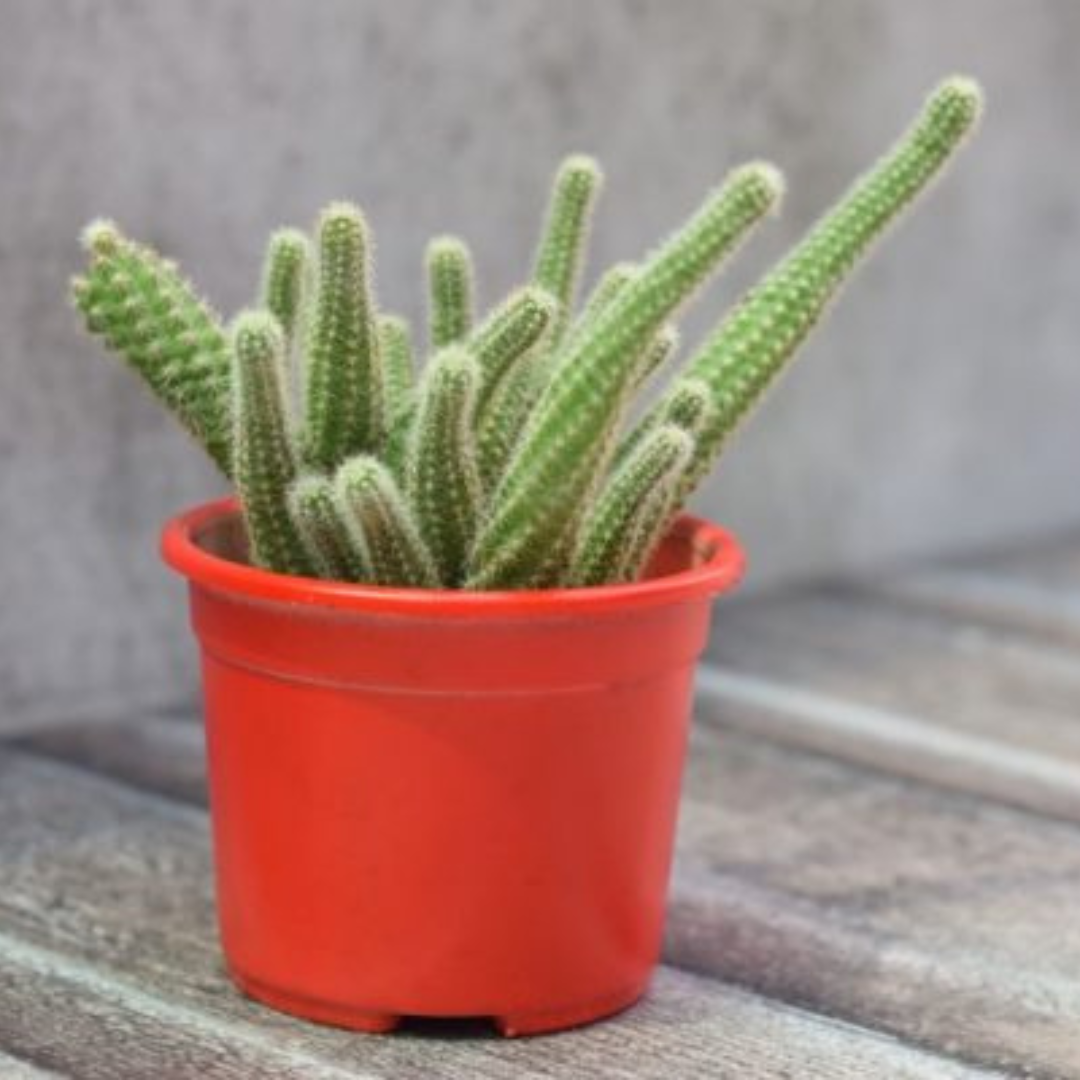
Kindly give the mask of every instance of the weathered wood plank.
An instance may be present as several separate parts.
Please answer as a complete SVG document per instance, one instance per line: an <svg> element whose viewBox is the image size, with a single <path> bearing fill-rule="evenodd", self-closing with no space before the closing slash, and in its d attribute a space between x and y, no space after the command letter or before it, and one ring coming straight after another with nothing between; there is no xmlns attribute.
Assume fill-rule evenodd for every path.
<svg viewBox="0 0 1080 1080"><path fill-rule="evenodd" d="M63 1075L15 1057L0 1051L0 1076L7 1080L64 1080Z"/></svg>
<svg viewBox="0 0 1080 1080"><path fill-rule="evenodd" d="M701 725L695 735L683 812L667 948L667 961L721 977L990 1065L1056 1077L1080 1077L1080 922L1075 915L1080 886L1080 829L981 800L856 769L838 762Z"/></svg>
<svg viewBox="0 0 1080 1080"><path fill-rule="evenodd" d="M100 980L97 997L81 997L86 1011L121 1012L131 1026L157 1020L179 1038L212 1028L215 1041L234 1050L256 1040L262 1053L290 1061L313 1062L310 1076L338 1073L396 1078L611 1077L728 1077L740 1080L790 1076L859 1080L882 1077L972 1078L988 1074L882 1036L807 1014L710 980L663 968L646 1003L611 1022L554 1038L513 1042L497 1039L440 1039L429 1034L371 1038L302 1024L241 999L229 988L221 972L214 934L206 815L58 764L7 751L0 753L0 933L7 944L7 963L52 982L40 992L56 1003L69 994L63 987ZM3 1039L16 1046L37 1025L33 1015L1 1010ZM159 1065L140 1075L201 1076L205 1058L184 1073L165 1052ZM233 1059L222 1051L213 1061L223 1071ZM78 1051L89 1061L94 1047L79 1039ZM255 1075L292 1075L268 1070Z"/></svg>
<svg viewBox="0 0 1080 1080"><path fill-rule="evenodd" d="M977 1055L984 1064L1020 1068L1044 1041L1054 1063L1080 1052L1080 1025L1074 1037L1067 1030L1080 1022L1080 984L1073 990L1072 967L1080 957L1080 945L1058 931L1080 889L1080 831L924 786L905 784L803 753L793 753L718 730L706 719L695 733L683 810L667 959L816 1009L891 1031L950 1052ZM878 927L866 921L867 892L880 914L909 902L919 904L910 924ZM114 755L115 771L140 785L148 782L129 759ZM119 724L110 739L121 746L127 739ZM93 759L100 768L110 755L99 749ZM188 761L179 771L191 775L198 766ZM1044 1014L1042 1002L1063 1000Z"/></svg>
<svg viewBox="0 0 1080 1080"><path fill-rule="evenodd" d="M884 769L980 792L1048 813L1077 818L1080 777L1080 654L998 630L835 587L808 589L750 603L724 605L718 614L708 661L700 681L706 712L721 723Z"/></svg>

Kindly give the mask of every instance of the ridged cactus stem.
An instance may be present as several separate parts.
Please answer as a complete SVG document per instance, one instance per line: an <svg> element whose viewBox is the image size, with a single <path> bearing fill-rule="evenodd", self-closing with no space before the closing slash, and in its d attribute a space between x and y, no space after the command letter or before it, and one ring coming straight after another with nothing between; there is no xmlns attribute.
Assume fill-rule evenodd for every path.
<svg viewBox="0 0 1080 1080"><path fill-rule="evenodd" d="M371 570L366 561L366 554L354 541L339 513L335 500L333 483L327 477L312 474L298 478L289 490L288 501L292 519L298 530L308 554L322 578L345 582L362 582L371 578Z"/></svg>
<svg viewBox="0 0 1080 1080"><path fill-rule="evenodd" d="M584 524L569 576L573 585L585 586L634 580L670 518L679 476L691 457L693 437L675 425L665 425L649 435L612 475Z"/></svg>
<svg viewBox="0 0 1080 1080"><path fill-rule="evenodd" d="M601 173L594 159L581 155L574 155L564 160L556 174L533 273L534 282L553 296L559 305L550 340L553 348L558 345L571 316L578 282L584 262L593 207L601 185Z"/></svg>
<svg viewBox="0 0 1080 1080"><path fill-rule="evenodd" d="M230 413L230 353L226 334L218 319L177 270L174 264L124 237L112 222L96 221L86 228L82 238L90 259L85 275L73 281L73 296L89 330L97 335L133 369L179 422L198 441L225 475L232 474L232 435Z"/></svg>
<svg viewBox="0 0 1080 1080"><path fill-rule="evenodd" d="M730 434L797 350L873 243L937 176L974 127L981 110L981 91L971 80L956 78L943 82L930 97L915 123L886 155L827 213L805 238L731 313L687 366L685 376L709 384L716 409L700 435L693 460L680 487L680 500L685 498L707 473Z"/></svg>
<svg viewBox="0 0 1080 1080"><path fill-rule="evenodd" d="M460 586L481 507L482 488L477 464L473 418L478 377L477 366L467 350L452 346L436 355L425 377L406 468L406 492L422 534L437 566L441 583L448 588Z"/></svg>
<svg viewBox="0 0 1080 1080"><path fill-rule="evenodd" d="M638 267L632 262L621 262L613 265L603 274L586 301L578 320L578 324L584 324L601 313L638 274Z"/></svg>
<svg viewBox="0 0 1080 1080"><path fill-rule="evenodd" d="M360 211L349 203L334 203L322 213L318 226L319 266L314 308L308 329L305 360L306 382L303 448L305 462L312 470L330 472L349 455L378 449L384 436L386 422L383 377L370 283L368 230Z"/></svg>
<svg viewBox="0 0 1080 1080"><path fill-rule="evenodd" d="M599 443L607 443L625 408L625 390L632 383L638 351L775 203L782 187L777 173L767 165L749 165L735 171L686 226L647 261L638 277L628 284L582 337L565 350L493 499L491 511L475 546L469 585L475 588L513 587L527 578L550 544L553 530L573 515L576 504L591 489L607 463L604 457L590 451Z"/></svg>
<svg viewBox="0 0 1080 1080"><path fill-rule="evenodd" d="M463 340L471 330L473 319L473 269L471 257L465 243L456 237L445 236L434 239L428 246L426 260L429 285L430 310L429 314L431 346L436 350Z"/></svg>
<svg viewBox="0 0 1080 1080"><path fill-rule="evenodd" d="M287 427L282 388L284 360L284 339L276 319L267 312L250 311L239 314L232 327L235 447L233 472L247 527L253 564L280 573L314 576L316 571L289 513L288 492L296 476L296 464Z"/></svg>
<svg viewBox="0 0 1080 1080"><path fill-rule="evenodd" d="M398 419L408 413L413 404L415 385L415 362L410 332L407 322L398 316L385 315L379 317L378 328L384 379L384 389L387 415L390 421L391 430Z"/></svg>
<svg viewBox="0 0 1080 1080"><path fill-rule="evenodd" d="M466 344L478 367L478 382L474 412L479 425L488 414L491 401L510 377L517 364L526 360L543 337L555 312L555 302L543 291L534 287L528 287L514 292L487 317L471 334ZM401 475L408 444L415 420L416 405L414 400L408 409L395 420L385 457L397 475Z"/></svg>
<svg viewBox="0 0 1080 1080"><path fill-rule="evenodd" d="M297 334L311 267L311 252L307 237L298 229L284 228L274 231L269 240L263 266L259 306L275 316L285 336L287 355L291 353Z"/></svg>
<svg viewBox="0 0 1080 1080"><path fill-rule="evenodd" d="M376 458L369 455L359 455L343 463L334 477L334 493L339 515L345 523L352 541L364 555L366 564L370 567L372 583L386 586L438 588L439 580L435 563L421 536L403 495L389 470Z"/></svg>

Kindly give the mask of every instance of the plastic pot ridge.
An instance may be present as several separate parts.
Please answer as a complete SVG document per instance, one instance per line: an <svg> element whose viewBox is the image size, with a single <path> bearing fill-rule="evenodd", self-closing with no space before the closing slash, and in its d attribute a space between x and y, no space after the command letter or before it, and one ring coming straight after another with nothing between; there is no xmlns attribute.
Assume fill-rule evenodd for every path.
<svg viewBox="0 0 1080 1080"><path fill-rule="evenodd" d="M189 580L193 627L201 646L220 930L230 972L242 990L270 1005L308 1018L368 1031L389 1031L404 1017L488 1017L507 1035L570 1027L619 1010L642 995L659 954L695 662L705 644L712 598L736 584L744 563L737 541L713 524L684 516L673 526L646 580L633 585L538 592L475 593L354 586L272 574L246 565L236 504L227 499L184 513L165 525L164 559Z"/></svg>

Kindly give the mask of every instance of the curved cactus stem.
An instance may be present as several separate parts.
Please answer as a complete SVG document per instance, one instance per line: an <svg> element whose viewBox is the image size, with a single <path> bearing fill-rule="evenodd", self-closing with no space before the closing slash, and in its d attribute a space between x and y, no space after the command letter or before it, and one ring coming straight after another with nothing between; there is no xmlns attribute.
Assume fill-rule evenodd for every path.
<svg viewBox="0 0 1080 1080"><path fill-rule="evenodd" d="M464 339L472 327L473 309L474 275L470 253L463 241L450 235L431 240L427 250L426 263L429 285L429 314L431 347L439 349Z"/></svg>
<svg viewBox="0 0 1080 1080"><path fill-rule="evenodd" d="M479 375L474 412L478 426L491 411L492 401L520 363L525 362L543 336L555 311L555 302L543 291L534 287L527 287L514 292L489 315L470 335L466 345L475 360ZM414 401L409 410L398 416L389 438L385 458L397 476L403 475L405 457L415 419L416 408Z"/></svg>
<svg viewBox="0 0 1080 1080"><path fill-rule="evenodd" d="M735 308L686 367L686 376L710 385L714 403L713 415L699 434L695 455L680 486L679 500L685 499L710 469L732 431L762 395L779 371L783 369L875 241L936 177L975 126L981 109L982 92L970 80L955 78L942 83L929 98L920 116L886 156L861 178L790 253ZM663 410L663 400L654 409Z"/></svg>
<svg viewBox="0 0 1080 1080"><path fill-rule="evenodd" d="M780 196L780 178L773 168L758 164L737 169L719 191L712 195L691 221L646 262L637 278L628 284L581 337L562 353L561 360L495 493L489 514L474 549L469 585L479 588L515 587L546 552L558 522L565 522L605 468L607 458L589 451L598 443L607 446L624 410L627 386L632 385L639 351Z"/></svg>
<svg viewBox="0 0 1080 1080"><path fill-rule="evenodd" d="M311 560L323 578L342 582L362 582L370 579L371 571L366 562L365 552L355 543L338 512L332 482L324 476L312 474L297 478L288 492L288 503L291 515Z"/></svg>
<svg viewBox="0 0 1080 1080"><path fill-rule="evenodd" d="M639 391L643 385L661 370L678 349L680 338L678 330L673 324L668 324L661 329L642 351L628 391L631 397Z"/></svg>
<svg viewBox="0 0 1080 1080"><path fill-rule="evenodd" d="M309 241L303 232L292 228L282 228L274 232L269 239L262 272L259 307L269 311L278 321L286 339L286 353L290 356L296 338L311 268L311 253Z"/></svg>
<svg viewBox="0 0 1080 1080"><path fill-rule="evenodd" d="M601 277L586 301L584 306L573 327L573 332L577 331L578 327L599 315L639 273L637 265L631 262L619 262L608 268Z"/></svg>
<svg viewBox="0 0 1080 1080"><path fill-rule="evenodd" d="M232 325L234 408L234 479L243 510L254 564L280 573L314 576L315 569L288 511L288 491L296 476L296 465L287 427L282 388L284 339L276 319L267 312L249 311L240 313Z"/></svg>
<svg viewBox="0 0 1080 1080"><path fill-rule="evenodd" d="M679 474L689 460L693 447L693 439L686 431L673 425L665 425L650 434L612 475L584 524L572 564L570 584L584 586L634 580L670 518Z"/></svg>
<svg viewBox="0 0 1080 1080"><path fill-rule="evenodd" d="M368 231L360 210L348 203L335 203L322 212L318 227L319 264L317 285L306 345L306 382L303 454L306 464L315 471L329 472L350 455L375 449L382 443L386 423L383 378L370 284Z"/></svg>
<svg viewBox="0 0 1080 1080"><path fill-rule="evenodd" d="M583 155L574 155L564 160L556 173L542 235L539 243L533 275L534 282L554 297L558 304L558 313L550 338L552 348L557 346L571 317L576 290L584 259L593 207L601 185L602 175L595 161Z"/></svg>
<svg viewBox="0 0 1080 1080"><path fill-rule="evenodd" d="M232 448L229 347L226 334L214 312L202 301L172 263L151 250L124 237L112 222L96 221L84 230L83 243L90 256L86 275L73 281L73 299L91 332L99 335L142 379L153 393L176 417L184 428L198 441L226 476L232 472Z"/></svg>
<svg viewBox="0 0 1080 1080"><path fill-rule="evenodd" d="M398 419L408 412L413 404L415 385L415 361L409 328L405 319L392 315L385 315L378 318L378 329L384 376L384 389L389 428L391 432Z"/></svg>
<svg viewBox="0 0 1080 1080"><path fill-rule="evenodd" d="M482 493L475 451L473 416L479 369L467 350L452 346L436 355L424 379L406 467L406 492L425 541L435 561L443 586L460 586L463 576L466 556L474 537Z"/></svg>
<svg viewBox="0 0 1080 1080"><path fill-rule="evenodd" d="M342 464L334 476L334 496L340 518L345 524L353 544L364 554L365 563L370 567L372 583L381 585L405 587L438 588L439 582L436 566L419 533L410 511L391 473L378 459L368 455L358 455Z"/></svg>
<svg viewBox="0 0 1080 1080"><path fill-rule="evenodd" d="M617 467L649 433L664 424L670 423L696 436L706 429L714 413L713 395L709 385L702 380L687 376L679 379L677 383L652 412L623 437L618 446L614 460Z"/></svg>

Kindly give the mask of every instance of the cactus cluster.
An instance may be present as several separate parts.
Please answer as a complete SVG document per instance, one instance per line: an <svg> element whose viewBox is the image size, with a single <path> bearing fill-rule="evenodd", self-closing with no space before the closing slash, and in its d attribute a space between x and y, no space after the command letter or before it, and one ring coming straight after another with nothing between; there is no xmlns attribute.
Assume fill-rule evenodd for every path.
<svg viewBox="0 0 1080 1080"><path fill-rule="evenodd" d="M603 275L580 308L576 300L600 173L590 158L572 156L558 170L530 281L477 319L470 251L457 237L439 237L427 249L430 357L418 372L409 328L403 319L380 311L373 291L370 229L352 204L334 203L321 213L312 238L291 228L270 237L256 307L240 312L227 330L171 264L104 221L84 232L90 265L73 290L86 324L132 367L235 485L244 512L252 563L273 571L353 582L429 588L520 589L630 582L639 577L670 521L714 463L729 436L792 356L876 238L940 171L978 119L982 95L970 79L952 78L938 86L909 130L732 311L672 378L651 407L632 423L634 400L678 346L672 319L779 200L782 180L774 167L756 162L736 169L678 232L637 264L618 264Z"/></svg>

